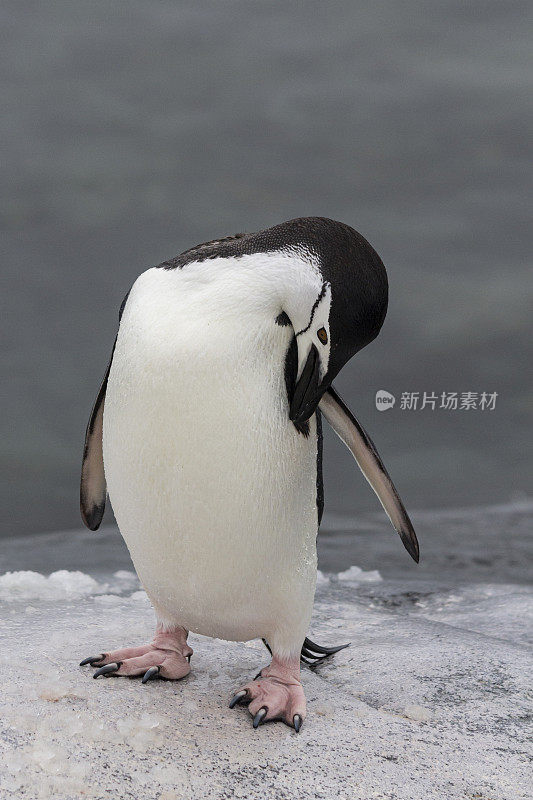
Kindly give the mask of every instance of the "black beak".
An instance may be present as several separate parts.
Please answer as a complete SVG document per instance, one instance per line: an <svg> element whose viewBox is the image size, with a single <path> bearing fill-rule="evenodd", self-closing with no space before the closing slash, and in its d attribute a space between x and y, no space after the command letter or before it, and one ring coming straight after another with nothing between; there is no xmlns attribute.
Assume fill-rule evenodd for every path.
<svg viewBox="0 0 533 800"><path fill-rule="evenodd" d="M323 392L319 390L319 379L320 359L316 346L312 345L307 360L300 377L296 384L290 406L289 416L291 421L300 423L308 420L315 411L317 407Z"/></svg>

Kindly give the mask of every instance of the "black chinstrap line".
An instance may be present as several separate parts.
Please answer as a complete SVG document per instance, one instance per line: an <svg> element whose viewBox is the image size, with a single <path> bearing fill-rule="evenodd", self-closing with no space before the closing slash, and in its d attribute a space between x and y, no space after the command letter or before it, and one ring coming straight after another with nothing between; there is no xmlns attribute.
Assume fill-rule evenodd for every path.
<svg viewBox="0 0 533 800"><path fill-rule="evenodd" d="M295 333L296 338L297 337L302 334L307 332L311 327L315 314L317 308L324 296L327 290L329 284L326 280L322 285L321 290L312 307L309 321L306 327L302 329Z"/></svg>

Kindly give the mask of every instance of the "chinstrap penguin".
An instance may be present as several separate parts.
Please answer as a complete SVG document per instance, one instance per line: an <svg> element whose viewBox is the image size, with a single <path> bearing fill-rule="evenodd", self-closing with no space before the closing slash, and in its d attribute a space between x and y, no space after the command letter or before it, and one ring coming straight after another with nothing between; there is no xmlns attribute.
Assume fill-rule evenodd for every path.
<svg viewBox="0 0 533 800"><path fill-rule="evenodd" d="M300 661L314 662L341 648L323 648L306 638L312 610L317 572L316 539L323 506L321 463L321 413L352 452L411 556L418 562L418 545L412 524L372 442L331 385L334 378L350 358L377 336L387 312L388 281L382 261L367 241L349 225L323 218L300 218L254 233L203 243L141 274L122 303L112 355L87 427L81 482L81 513L86 526L96 531L102 519L108 491L119 528L158 619L153 643L110 651L81 661L98 667L94 675L142 675L143 683L152 678L180 679L190 672L189 632L230 640L263 639L271 653L271 664L235 693L229 705L247 704L256 728L264 720L281 719L299 731L307 711L300 675Z"/></svg>

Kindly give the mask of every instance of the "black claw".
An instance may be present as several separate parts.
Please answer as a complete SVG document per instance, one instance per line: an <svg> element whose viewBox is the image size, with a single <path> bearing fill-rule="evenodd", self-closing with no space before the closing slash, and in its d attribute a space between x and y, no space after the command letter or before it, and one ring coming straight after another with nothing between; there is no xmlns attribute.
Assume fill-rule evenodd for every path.
<svg viewBox="0 0 533 800"><path fill-rule="evenodd" d="M105 665L96 670L96 672L92 675L95 679L101 675L106 675L118 671L122 663L123 662L114 662L107 665Z"/></svg>
<svg viewBox="0 0 533 800"><path fill-rule="evenodd" d="M229 704L229 708L232 709L239 703L242 701L247 694L247 690L243 689L245 690L241 690L234 695L231 700Z"/></svg>
<svg viewBox="0 0 533 800"><path fill-rule="evenodd" d="M161 666L151 666L146 672L143 677L141 681L143 685L160 673Z"/></svg>
<svg viewBox="0 0 533 800"><path fill-rule="evenodd" d="M263 638L262 641L265 646L271 655L272 655L272 651L271 648L266 640L266 639Z"/></svg>
<svg viewBox="0 0 533 800"><path fill-rule="evenodd" d="M253 728L256 729L261 723L263 719L266 715L268 712L267 713L267 708L263 707L256 713L256 714L253 721Z"/></svg>
<svg viewBox="0 0 533 800"><path fill-rule="evenodd" d="M295 714L293 718L293 725L296 732L297 733L299 732L302 726L303 722L302 718L299 714Z"/></svg>
<svg viewBox="0 0 533 800"><path fill-rule="evenodd" d="M98 662L104 660L105 656L105 654L101 654L98 656L93 656L86 658L80 662L79 666L84 666L88 664L92 665L93 666Z"/></svg>

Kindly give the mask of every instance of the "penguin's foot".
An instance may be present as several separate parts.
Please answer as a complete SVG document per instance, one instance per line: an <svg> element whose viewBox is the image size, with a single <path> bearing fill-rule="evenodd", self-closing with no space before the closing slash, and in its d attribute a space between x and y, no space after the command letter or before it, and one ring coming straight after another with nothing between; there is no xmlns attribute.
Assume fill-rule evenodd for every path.
<svg viewBox="0 0 533 800"><path fill-rule="evenodd" d="M169 631L158 628L153 643L141 646L125 648L86 658L81 662L80 667L88 664L98 668L92 677L107 676L136 676L143 675L142 684L155 677L171 680L177 680L186 676L190 671L190 661L193 651L187 644L188 631L180 626Z"/></svg>
<svg viewBox="0 0 533 800"><path fill-rule="evenodd" d="M253 727L257 728L262 722L273 720L281 720L299 732L306 715L306 701L302 685L300 681L300 668L299 657L288 660L273 656L271 664L260 672L256 680L250 682L236 693L231 700L229 705L231 709L238 705L248 705L248 710L253 718Z"/></svg>

